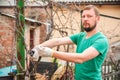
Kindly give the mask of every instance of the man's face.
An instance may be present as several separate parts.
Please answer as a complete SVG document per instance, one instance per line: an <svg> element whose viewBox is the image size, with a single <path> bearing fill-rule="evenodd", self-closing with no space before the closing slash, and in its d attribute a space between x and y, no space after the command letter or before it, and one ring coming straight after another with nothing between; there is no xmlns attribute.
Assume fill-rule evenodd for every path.
<svg viewBox="0 0 120 80"><path fill-rule="evenodd" d="M93 9L89 9L91 10L84 10L82 14L82 24L85 31L88 32L92 31L96 26L97 24L98 19L99 21L99 17L95 15L95 13Z"/></svg>

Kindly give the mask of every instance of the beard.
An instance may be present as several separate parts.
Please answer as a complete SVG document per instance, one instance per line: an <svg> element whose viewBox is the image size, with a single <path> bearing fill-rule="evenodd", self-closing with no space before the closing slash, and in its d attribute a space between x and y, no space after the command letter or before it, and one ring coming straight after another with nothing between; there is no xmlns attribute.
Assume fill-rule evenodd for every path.
<svg viewBox="0 0 120 80"><path fill-rule="evenodd" d="M86 28L84 26L83 28L86 32L90 32L91 31L96 27L96 22L91 28L90 26Z"/></svg>

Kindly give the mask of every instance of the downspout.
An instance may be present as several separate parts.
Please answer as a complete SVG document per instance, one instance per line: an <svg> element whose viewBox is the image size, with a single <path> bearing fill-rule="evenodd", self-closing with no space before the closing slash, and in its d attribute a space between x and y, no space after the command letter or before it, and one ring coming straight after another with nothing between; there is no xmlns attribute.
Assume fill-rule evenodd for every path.
<svg viewBox="0 0 120 80"><path fill-rule="evenodd" d="M81 29L81 32L85 32L84 31L82 24L82 9L80 12L81 20L81 25L80 23L81 27L80 25Z"/></svg>
<svg viewBox="0 0 120 80"><path fill-rule="evenodd" d="M17 47L16 45L17 49L17 57L19 61L21 66L22 66L22 70L18 64L17 66L17 80L25 80L24 74L25 68L25 59L26 55L25 50L25 41L24 37L25 27L24 29L25 25L24 12L24 0L16 0L16 11L17 9L16 14L16 33Z"/></svg>

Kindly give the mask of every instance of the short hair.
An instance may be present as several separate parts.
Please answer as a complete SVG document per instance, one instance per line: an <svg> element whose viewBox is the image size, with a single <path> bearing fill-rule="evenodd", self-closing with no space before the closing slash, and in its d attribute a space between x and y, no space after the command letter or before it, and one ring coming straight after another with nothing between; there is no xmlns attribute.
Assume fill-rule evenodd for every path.
<svg viewBox="0 0 120 80"><path fill-rule="evenodd" d="M100 16L100 15L99 11L97 7L93 5L87 5L89 6L85 6L83 10L81 12L82 14L84 10L88 10L93 9L95 13L96 16Z"/></svg>

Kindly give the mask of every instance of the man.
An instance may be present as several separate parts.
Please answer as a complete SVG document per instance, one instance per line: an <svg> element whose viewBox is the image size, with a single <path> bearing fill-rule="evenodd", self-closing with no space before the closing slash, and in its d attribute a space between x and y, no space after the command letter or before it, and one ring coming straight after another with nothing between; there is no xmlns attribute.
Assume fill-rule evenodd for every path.
<svg viewBox="0 0 120 80"><path fill-rule="evenodd" d="M75 80L102 80L101 69L102 64L105 59L107 52L109 47L107 38L100 32L98 31L97 26L98 23L100 19L100 16L98 10L95 6L91 5L89 5L85 7L82 12L82 25L85 31L86 32L81 32L70 36L68 37L57 38L49 40L33 48L30 54L33 57L37 58L39 56L55 57L60 59L68 61L76 63L75 64ZM77 46L76 51L76 53L69 53L65 52L55 51L51 49L49 49L58 45L73 44L73 43Z"/></svg>

